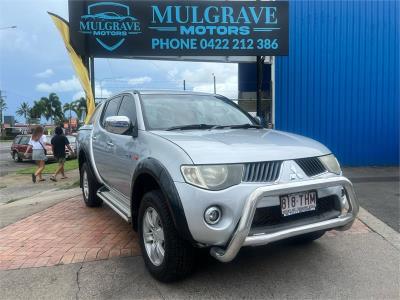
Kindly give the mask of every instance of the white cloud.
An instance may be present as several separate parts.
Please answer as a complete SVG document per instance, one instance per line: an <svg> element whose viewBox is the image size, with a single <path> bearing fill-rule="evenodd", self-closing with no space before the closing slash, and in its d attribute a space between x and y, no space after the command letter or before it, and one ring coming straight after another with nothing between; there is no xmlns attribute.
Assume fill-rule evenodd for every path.
<svg viewBox="0 0 400 300"><path fill-rule="evenodd" d="M237 64L209 63L203 62L205 63L190 63L192 64L184 63L185 64L174 63L170 65L169 71L166 72L168 77L171 81L175 81L179 83L185 80L187 88L195 91L212 93L214 92L213 73L216 78L216 83L217 93L233 99L237 99L238 93L238 69Z"/></svg>
<svg viewBox="0 0 400 300"><path fill-rule="evenodd" d="M57 93L64 92L71 92L78 91L82 89L79 81L75 75L71 79L63 80L58 81L53 83L40 83L36 86L36 90L40 92L44 92L49 93L53 92Z"/></svg>
<svg viewBox="0 0 400 300"><path fill-rule="evenodd" d="M46 71L40 72L35 74L35 77L40 78L48 78L52 76L53 74L54 76L54 72L53 70L49 68L49 69L44 70Z"/></svg>
<svg viewBox="0 0 400 300"><path fill-rule="evenodd" d="M76 76L72 76L72 78L51 83L41 83L36 86L36 90L40 92L51 93L51 92L60 93L70 92L72 96L72 100L76 100L82 97L85 97L85 94L79 81ZM95 94L96 98L107 98L109 97L114 93L104 87L100 87L100 83L96 81L95 88Z"/></svg>
<svg viewBox="0 0 400 300"><path fill-rule="evenodd" d="M95 87L95 97L98 98L108 98L114 94L114 93L110 91L103 87L100 87L100 83L96 82ZM81 90L77 92L72 96L73 101L74 100L76 100L82 97L86 97L84 92L85 91Z"/></svg>
<svg viewBox="0 0 400 300"><path fill-rule="evenodd" d="M152 80L152 78L148 76L142 76L144 77L131 78L127 80L127 83L130 85L134 85L132 86L138 85L142 85L148 83L150 83Z"/></svg>
<svg viewBox="0 0 400 300"><path fill-rule="evenodd" d="M99 86L96 82L95 93L96 98L108 98L114 94L116 94L111 91L105 88L104 87L100 88L100 84Z"/></svg>
<svg viewBox="0 0 400 300"><path fill-rule="evenodd" d="M0 42L3 51L8 51L14 53L27 52L32 50L37 40L33 36L26 32L18 28L16 29L12 29L2 30L0 33Z"/></svg>
<svg viewBox="0 0 400 300"><path fill-rule="evenodd" d="M82 90L78 92L73 95L72 98L73 102L75 100L77 100L83 97L84 98L85 98L85 94L83 90Z"/></svg>

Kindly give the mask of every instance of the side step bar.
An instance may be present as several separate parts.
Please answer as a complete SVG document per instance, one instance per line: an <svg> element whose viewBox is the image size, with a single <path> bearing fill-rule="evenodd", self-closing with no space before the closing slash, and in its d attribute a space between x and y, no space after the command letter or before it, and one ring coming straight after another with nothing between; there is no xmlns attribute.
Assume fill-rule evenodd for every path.
<svg viewBox="0 0 400 300"><path fill-rule="evenodd" d="M122 199L122 198L106 188L107 187L101 187L97 192L97 196L112 209L123 218L126 222L131 222L131 214L129 206L125 203L127 203L127 200Z"/></svg>

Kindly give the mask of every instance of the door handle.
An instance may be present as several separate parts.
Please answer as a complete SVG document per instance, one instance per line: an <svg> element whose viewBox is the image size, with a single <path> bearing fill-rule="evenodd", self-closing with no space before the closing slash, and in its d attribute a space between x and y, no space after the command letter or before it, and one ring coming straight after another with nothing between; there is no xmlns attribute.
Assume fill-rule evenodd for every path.
<svg viewBox="0 0 400 300"><path fill-rule="evenodd" d="M92 140L95 140L93 141L97 140L97 136L92 136Z"/></svg>
<svg viewBox="0 0 400 300"><path fill-rule="evenodd" d="M107 145L111 147L115 146L114 145L113 143L109 141L108 143L107 141Z"/></svg>

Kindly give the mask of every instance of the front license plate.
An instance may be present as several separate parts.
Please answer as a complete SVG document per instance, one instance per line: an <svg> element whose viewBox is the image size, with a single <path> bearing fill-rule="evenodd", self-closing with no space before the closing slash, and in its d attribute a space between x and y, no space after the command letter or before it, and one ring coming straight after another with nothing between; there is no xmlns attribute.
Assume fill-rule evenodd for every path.
<svg viewBox="0 0 400 300"><path fill-rule="evenodd" d="M304 192L286 195L280 197L281 211L283 216L288 216L314 210L316 209L317 193L314 191L308 191Z"/></svg>

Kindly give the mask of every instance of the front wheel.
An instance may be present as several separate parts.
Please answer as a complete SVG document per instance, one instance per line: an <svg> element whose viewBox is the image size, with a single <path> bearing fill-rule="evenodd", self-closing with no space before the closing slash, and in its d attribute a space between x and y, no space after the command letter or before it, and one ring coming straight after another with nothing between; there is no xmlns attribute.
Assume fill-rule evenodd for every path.
<svg viewBox="0 0 400 300"><path fill-rule="evenodd" d="M193 271L194 265L194 249L190 243L180 238L176 230L165 200L161 192L157 190L146 193L143 197L139 211L138 225L139 231L139 240L144 260L147 268L153 277L162 282L171 282L186 277Z"/></svg>
<svg viewBox="0 0 400 300"><path fill-rule="evenodd" d="M86 205L86 206L91 207L96 207L101 206L102 202L102 201L97 195L97 191L100 186L92 172L88 164L86 162L82 164L81 171L81 182L83 198Z"/></svg>

